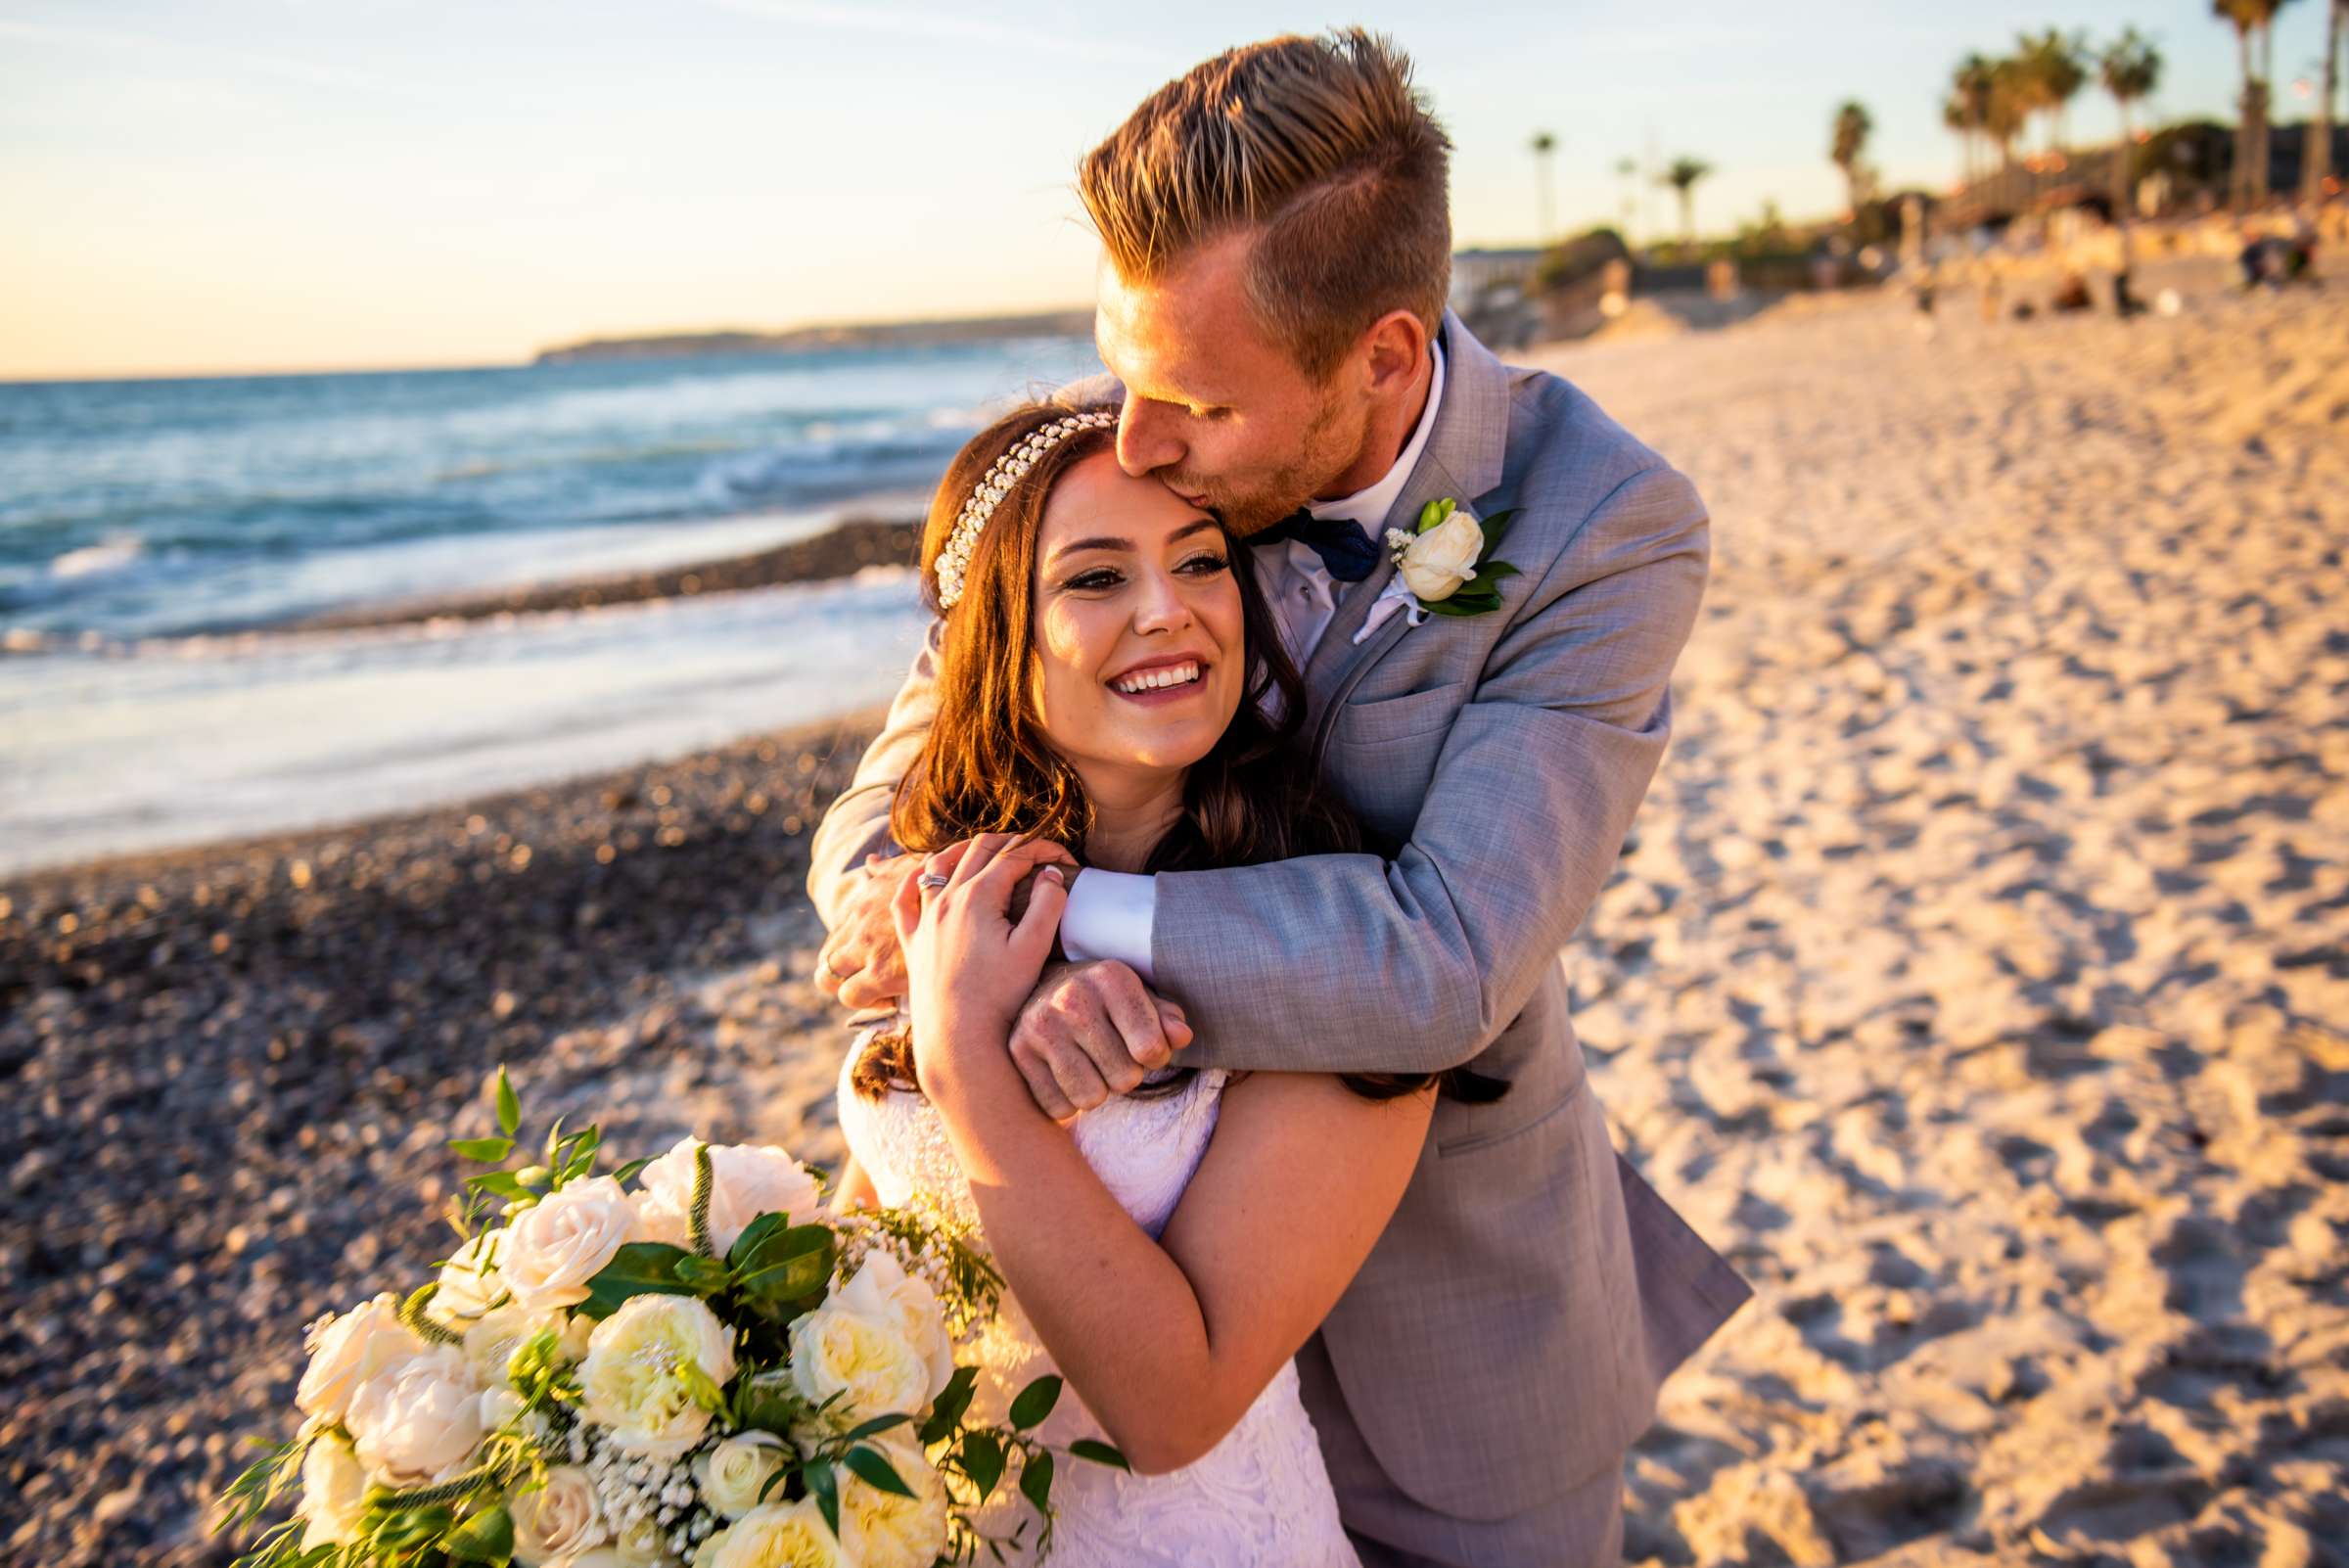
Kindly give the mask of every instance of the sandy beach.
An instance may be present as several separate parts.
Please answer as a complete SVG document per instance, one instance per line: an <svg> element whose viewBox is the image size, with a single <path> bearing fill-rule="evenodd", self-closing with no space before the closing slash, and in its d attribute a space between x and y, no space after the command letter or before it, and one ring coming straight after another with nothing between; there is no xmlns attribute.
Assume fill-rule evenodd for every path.
<svg viewBox="0 0 2349 1568"><path fill-rule="evenodd" d="M1985 324L1954 298L1932 332L1898 299L1768 311L1725 331L1533 350L1694 477L1716 511L1714 581L1676 686L1677 737L1620 870L1566 954L1596 1083L1628 1151L1760 1294L1674 1381L1627 1471L1628 1556L1667 1564L2345 1562L2349 1555L2349 272L2332 260L2326 293L2234 297L2214 264L2176 265L2180 316ZM418 1272L458 1171L440 1141L488 1130L484 1076L508 1063L533 1119L597 1117L611 1144L651 1153L687 1130L838 1158L829 1094L845 1034L807 982L817 928L801 891L808 830L852 763L868 719L760 737L666 763L334 830L98 863L0 881L0 1143L9 1150L0 1269L14 1284L0 1346L0 1481L9 1562L225 1564L207 1499L243 1462L245 1437L287 1430L304 1320Z"/></svg>

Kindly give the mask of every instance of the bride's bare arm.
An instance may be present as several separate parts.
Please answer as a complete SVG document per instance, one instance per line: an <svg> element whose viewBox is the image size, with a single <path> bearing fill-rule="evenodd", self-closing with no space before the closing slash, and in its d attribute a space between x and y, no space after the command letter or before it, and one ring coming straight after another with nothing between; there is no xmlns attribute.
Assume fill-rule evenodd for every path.
<svg viewBox="0 0 2349 1568"><path fill-rule="evenodd" d="M923 1078L968 1176L994 1259L1060 1369L1136 1470L1154 1474L1192 1463L1217 1445L1329 1313L1391 1218L1424 1145L1433 1090L1382 1102L1365 1100L1327 1075L1256 1073L1226 1089L1213 1140L1161 1239L1154 1240L1125 1213L1063 1130L1038 1111L997 1038L942 1052Z"/></svg>
<svg viewBox="0 0 2349 1568"><path fill-rule="evenodd" d="M1042 966L1067 893L1060 869L1045 865L1030 908L1015 922L1009 915L1012 888L1050 848L986 835L932 856L899 895L893 915L907 957L915 1073L948 1130L997 1264L1061 1370L1137 1470L1160 1473L1197 1460L1223 1437L1335 1304L1390 1220L1424 1145L1434 1092L1374 1103L1324 1074L1253 1075L1226 1089L1213 1139L1161 1238L1154 1240L1129 1218L1081 1155L1069 1133L1039 1111L1006 1047L1013 1021Z"/></svg>

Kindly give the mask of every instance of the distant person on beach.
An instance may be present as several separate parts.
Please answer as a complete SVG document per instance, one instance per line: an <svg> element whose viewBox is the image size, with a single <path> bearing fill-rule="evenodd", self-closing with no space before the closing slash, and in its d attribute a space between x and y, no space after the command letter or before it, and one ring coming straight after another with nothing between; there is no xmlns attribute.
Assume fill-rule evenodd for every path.
<svg viewBox="0 0 2349 1568"><path fill-rule="evenodd" d="M925 581L941 614L882 734L817 832L809 889L830 929L816 978L851 1007L909 1007L915 1073L941 1011L985 1018L981 1040L954 1035L949 1076L987 1073L987 1115L933 1103L945 1135L879 1152L892 1169L949 1157L972 1184L1017 1298L1038 1290L1034 1326L1101 1416L1124 1400L1103 1323L1121 1321L1138 1378L1237 1334L1261 1357L1292 1353L1320 1463L1284 1462L1253 1487L1305 1528L1311 1549L1230 1545L1234 1519L1264 1510L1190 1466L1147 1479L1148 1530L1096 1521L1123 1562L1609 1563L1621 1556L1623 1463L1666 1375L1738 1308L1749 1290L1613 1150L1572 1026L1559 953L1612 868L1670 732L1669 674L1693 621L1707 569L1708 514L1689 483L1563 380L1500 364L1449 311L1448 143L1393 45L1354 29L1235 49L1168 83L1081 163L1079 187L1106 250L1095 334L1114 380L1066 393L1070 406L1119 410L1088 458L1031 455L1027 473L955 471L934 516ZM1449 1076L1494 1092L1399 1098L1364 1127L1424 1118L1400 1168L1382 1143L1316 1158L1365 1162L1350 1195L1252 1166L1263 1203L1376 1233L1361 1252L1316 1237L1307 1274L1332 1303L1321 1322L1255 1326L1199 1313L1220 1282L1215 1243L1232 1217L1152 1238L1087 1183L1123 1169L1176 1187L1213 1102L1166 1132L1164 1105L1219 1095L1244 1140L1253 1100L1317 1103L1337 1127L1367 1117L1333 1081ZM1114 486L1084 508L1085 563L1003 576L1001 552L1027 550L1034 463L1082 462L1160 488L1202 546L1237 540L1270 624L1244 681L1248 702L1295 732L1363 848L1315 853L1292 785L1267 801L1160 777L1237 672L1201 589ZM1028 817L947 813L906 843L905 804L934 791L939 765L994 789L1059 780L1058 841L1069 892L1041 894L1061 950L1023 1000L1002 1000L1010 917L953 859L1010 853L986 836L936 860L909 852L954 832L1033 832ZM1168 856L1119 821L1156 821L1169 843L1245 845L1241 826L1270 807L1300 853ZM1250 1380L1240 1377L1169 1413L1195 1440ZM1229 1233L1252 1269L1275 1270L1276 1219ZM1056 692L1100 712L1102 728L1053 738ZM1082 619L1113 652L1088 657L1061 634L1064 615ZM1342 1558L1312 1522L1330 1495L1346 1529ZM997 696L991 729L970 705L975 659ZM1146 750L1155 783L1113 801L1098 778L1134 780ZM1275 644L1302 672L1295 689L1266 676ZM1034 1103L1020 1119L1001 1102L1006 1069ZM1041 724L1041 750L1003 729Z"/></svg>

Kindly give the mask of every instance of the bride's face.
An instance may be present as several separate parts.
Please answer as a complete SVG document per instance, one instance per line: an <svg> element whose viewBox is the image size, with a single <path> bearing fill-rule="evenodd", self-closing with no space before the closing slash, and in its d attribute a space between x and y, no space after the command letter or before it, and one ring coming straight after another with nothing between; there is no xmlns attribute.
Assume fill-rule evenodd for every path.
<svg viewBox="0 0 2349 1568"><path fill-rule="evenodd" d="M1103 771L1149 774L1187 767L1209 753L1231 722L1244 689L1243 613L1231 546L1218 522L1153 479L1131 479L1106 450L1082 459L1060 475L1046 500L1036 542L1033 635L1036 659L1036 701L1045 740L1097 790L1110 781Z"/></svg>

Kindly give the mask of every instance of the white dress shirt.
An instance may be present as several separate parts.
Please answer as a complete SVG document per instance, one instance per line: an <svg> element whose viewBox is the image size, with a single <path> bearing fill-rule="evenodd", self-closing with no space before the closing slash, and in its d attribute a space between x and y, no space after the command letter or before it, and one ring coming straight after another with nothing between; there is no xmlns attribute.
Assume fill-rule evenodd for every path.
<svg viewBox="0 0 2349 1568"><path fill-rule="evenodd" d="M1146 982L1155 980L1151 958L1155 914L1155 878L1087 868L1074 879L1060 928L1062 948L1073 962L1114 958L1133 968ZM1250 551L1250 558L1292 661L1302 671L1336 615L1339 589L1318 554L1301 540L1289 539L1280 548ZM1408 441L1385 475L1369 486L1345 497L1309 503L1308 510L1316 518L1354 521L1382 550L1385 519L1418 463L1432 432L1444 389L1445 369L1441 346L1431 344L1432 372L1424 409Z"/></svg>

